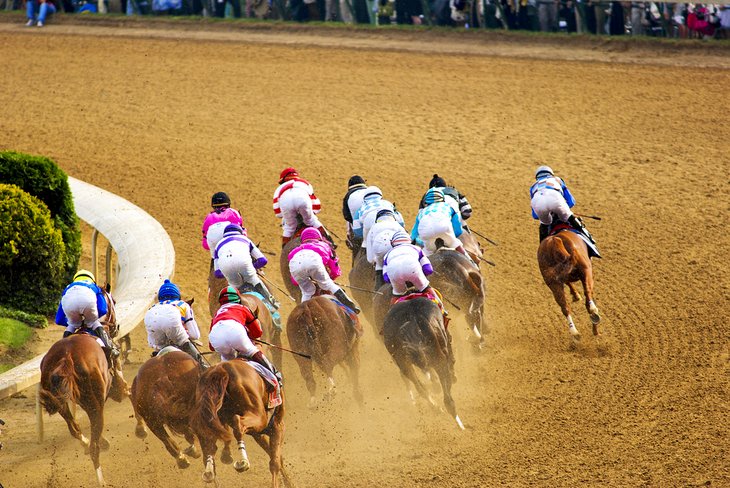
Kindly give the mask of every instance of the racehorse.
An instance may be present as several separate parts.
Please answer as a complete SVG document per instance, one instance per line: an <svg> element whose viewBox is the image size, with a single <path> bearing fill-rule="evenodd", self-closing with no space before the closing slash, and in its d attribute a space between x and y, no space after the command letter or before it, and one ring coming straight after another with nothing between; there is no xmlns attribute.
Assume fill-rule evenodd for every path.
<svg viewBox="0 0 730 488"><path fill-rule="evenodd" d="M311 360L300 356L294 356L310 395L310 406L315 405L316 384L313 374L312 361L314 361L327 377L330 385L330 393L334 392L333 368L339 364L346 364L353 386L355 399L358 403L363 404L363 397L359 384L359 336L354 329L352 320L345 311L327 296L317 296L299 305L289 315L286 326L289 343L293 349L311 356Z"/></svg>
<svg viewBox="0 0 730 488"><path fill-rule="evenodd" d="M456 411L455 403L451 394L451 388L456 379L454 369L455 360L451 348L451 339L443 324L442 315L437 305L427 298L415 298L395 304L388 312L383 323L383 337L386 347L399 368L406 385L410 382L430 404L436 405L416 372L416 368L429 378L433 370L438 376L443 394L443 399L446 410L456 421L460 428L464 429L463 423Z"/></svg>
<svg viewBox="0 0 730 488"><path fill-rule="evenodd" d="M480 262L483 255L483 249L480 244L475 235L473 234L465 226L465 231L461 234L459 238L464 248L474 262L478 267Z"/></svg>
<svg viewBox="0 0 730 488"><path fill-rule="evenodd" d="M546 284L550 289L563 314L567 318L570 334L576 339L580 338L580 334L573 321L571 314L571 310L565 295L564 284L569 287L574 302L578 302L581 298L573 283L581 281L585 295L585 305L593 324L593 335L600 335L598 325L601 319L598 309L593 300L594 283L591 262L587 245L579 235L569 230L562 230L555 234L547 237L540 243L537 254L539 268Z"/></svg>
<svg viewBox="0 0 730 488"><path fill-rule="evenodd" d="M137 421L135 433L140 439L146 437L145 423L149 428L162 442L170 454L176 458L178 467L187 468L190 464L185 454L195 458L201 457L195 446L193 433L190 427L190 416L194 406L196 388L200 375L198 364L189 354L178 350L163 352L145 362L140 368L132 384L131 399ZM166 426L172 433L183 435L190 446L183 453L166 430Z"/></svg>
<svg viewBox="0 0 730 488"><path fill-rule="evenodd" d="M375 323L374 318L375 312L372 305L373 299L373 293L366 290L374 290L376 279L375 267L367 261L367 257L366 250L360 246L353 248L353 264L348 276L348 278L351 288L353 297L360 306L363 314L371 324Z"/></svg>
<svg viewBox="0 0 730 488"><path fill-rule="evenodd" d="M484 304L486 293L486 286L479 270L462 254L454 250L446 248L439 248L438 251L429 256L434 272L428 278L432 286L441 292L446 302L446 307L450 309L449 303L456 308L460 309L465 315L469 327L474 334L476 347L481 349L485 341L483 334L484 312Z"/></svg>
<svg viewBox="0 0 730 488"><path fill-rule="evenodd" d="M217 448L216 443L218 439L227 442L236 440L241 459L234 463L234 468L241 473L251 468L244 442L244 434L252 435L256 441L268 454L270 458L269 466L272 476L272 487L278 487L278 477L281 473L285 486L293 486L284 466L281 452L284 430L284 404L267 411L266 403L269 396L265 382L252 366L243 360L235 360L220 363L205 371L200 378L195 395L195 404L191 418L191 427L201 444L204 466L203 481L214 482L216 478L215 462L214 458Z"/></svg>
<svg viewBox="0 0 730 488"><path fill-rule="evenodd" d="M120 403L128 394L128 387L122 375L117 359L112 360L111 367L102 348L95 337L82 330L58 341L51 346L41 362L41 378L39 392L40 401L49 414L59 413L66 422L71 435L80 441L90 454L96 473L99 484L105 485L99 458L100 449L109 449L109 442L103 436L104 418L102 413L107 396ZM70 403L78 404L88 415L90 423L90 439L82 434L71 410ZM109 312L102 323L106 328L111 323L116 324L114 305L108 285L103 289Z"/></svg>

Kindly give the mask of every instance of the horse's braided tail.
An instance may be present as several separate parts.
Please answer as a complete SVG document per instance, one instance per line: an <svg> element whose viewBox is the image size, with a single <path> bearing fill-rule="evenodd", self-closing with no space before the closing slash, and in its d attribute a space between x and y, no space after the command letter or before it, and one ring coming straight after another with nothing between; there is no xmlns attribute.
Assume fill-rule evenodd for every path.
<svg viewBox="0 0 730 488"><path fill-rule="evenodd" d="M230 441L234 438L229 431L222 423L218 415L223 403L229 381L229 373L226 368L222 367L216 369L205 375L200 379L196 401L196 406L191 421L193 429L199 437L219 439L226 441Z"/></svg>
<svg viewBox="0 0 730 488"><path fill-rule="evenodd" d="M79 391L77 377L73 361L70 355L66 354L57 364L49 376L49 384L47 388L43 386L39 389L39 395L41 403L49 414L57 413L62 407L62 404L66 402L77 402L79 395Z"/></svg>

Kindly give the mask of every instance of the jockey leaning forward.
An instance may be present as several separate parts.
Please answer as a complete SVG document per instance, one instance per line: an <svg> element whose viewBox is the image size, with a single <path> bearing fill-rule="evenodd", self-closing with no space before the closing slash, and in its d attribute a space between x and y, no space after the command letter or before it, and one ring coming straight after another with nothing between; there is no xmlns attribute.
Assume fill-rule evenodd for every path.
<svg viewBox="0 0 730 488"><path fill-rule="evenodd" d="M202 247L210 252L212 257L216 246L218 242L222 237L226 226L230 224L235 224L243 227L243 220L239 212L235 209L231 208L231 201L228 195L223 192L217 192L212 196L211 203L213 211L208 214L205 219L202 228Z"/></svg>
<svg viewBox="0 0 730 488"><path fill-rule="evenodd" d="M443 191L445 200L453 209L459 213L462 223L471 217L472 212L472 208L466 197L455 188L447 185L446 181L436 173L429 183L429 189L423 196L419 205L419 210L424 208L428 205L426 197L436 189Z"/></svg>
<svg viewBox="0 0 730 488"><path fill-rule="evenodd" d="M438 188L427 194L426 202L427 206L419 211L411 233L411 240L418 243L424 242L424 251L427 256L437 251L436 240L441 239L444 245L454 249L465 256L475 265L464 248L462 243L458 238L464 231L461 223L460 214L446 202L443 192Z"/></svg>
<svg viewBox="0 0 730 488"><path fill-rule="evenodd" d="M367 241L362 244L366 247L366 255L368 262L375 266L376 273L375 290L378 290L385 282L383 278L383 261L385 256L392 248L391 240L394 234L399 231L404 231L403 225L399 223L394 212L388 209L382 209L377 212L375 222L372 226L367 236Z"/></svg>
<svg viewBox="0 0 730 488"><path fill-rule="evenodd" d="M403 224L403 219L400 213L396 209L394 204L382 198L382 192L377 186L369 186L363 195L363 203L353 216L353 232L355 236L363 239L363 247L367 247L367 237L371 227L374 225L377 215L380 210L391 210L399 223Z"/></svg>
<svg viewBox="0 0 730 488"><path fill-rule="evenodd" d="M347 223L347 230L348 241L349 243L353 236L352 230L353 222L353 218L359 208L362 206L365 193L367 192L367 187L363 178L358 175L353 175L348 181L348 189L343 199L343 208L342 210L343 216Z"/></svg>

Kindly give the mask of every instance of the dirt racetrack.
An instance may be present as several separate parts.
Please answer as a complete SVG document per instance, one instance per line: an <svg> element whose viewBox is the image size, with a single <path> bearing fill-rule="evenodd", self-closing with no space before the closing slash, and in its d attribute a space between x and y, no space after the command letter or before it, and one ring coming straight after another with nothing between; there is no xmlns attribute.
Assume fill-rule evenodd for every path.
<svg viewBox="0 0 730 488"><path fill-rule="evenodd" d="M458 379L453 396L468 430L460 433L448 415L410 404L395 367L368 326L362 350L365 407L355 405L344 371L338 371L338 396L312 411L295 362L284 359L288 405L284 457L299 487L653 486L730 486L730 407L728 182L730 145L728 52L654 52L650 43L623 56L589 46L541 48L493 52L439 52L440 36L410 35L408 49L387 50L401 38L357 36L366 45L350 46L347 36L319 34L325 42L309 42L283 28L252 41L247 30L184 27L146 28L133 35L113 26L59 23L40 30L0 22L0 148L51 156L70 174L121 195L154 215L170 233L177 251L176 278L186 297L198 297L197 320L207 330L205 302L208 258L199 245L200 226L213 192L225 189L244 216L250 234L267 250L278 251L279 230L270 205L280 169L292 164L314 184L323 203L322 220L343 236L340 204L348 176L358 173L383 189L412 225L419 197L436 171L468 196L475 210L471 226L500 243L485 254L498 265L482 269L488 283L488 348L478 356L470 352L463 321L453 321ZM578 199L577 210L602 216L602 222L587 221L605 257L595 263L596 301L603 317L601 337L593 338L585 309L575 306L576 324L585 336L577 347L571 347L563 317L541 279L536 262L537 224L530 219L528 189L538 164L549 164L562 176ZM46 417L47 441L35 443L33 392L0 403L0 417L7 421L0 458L0 482L7 488L94 486L92 463L58 417ZM180 471L156 438L136 439L130 403L107 404L107 434L113 446L101 456L106 479L114 487L186 488L202 485L200 460ZM268 462L259 447L249 447L253 470L241 475L219 464L222 486L268 486ZM124 368L129 381L149 353L142 327L134 331L132 363ZM281 284L275 257L268 274Z"/></svg>

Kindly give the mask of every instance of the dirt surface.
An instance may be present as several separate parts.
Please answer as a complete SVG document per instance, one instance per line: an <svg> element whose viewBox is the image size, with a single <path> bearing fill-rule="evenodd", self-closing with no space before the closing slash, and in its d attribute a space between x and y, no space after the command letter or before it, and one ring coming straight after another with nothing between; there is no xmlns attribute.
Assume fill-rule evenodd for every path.
<svg viewBox="0 0 730 488"><path fill-rule="evenodd" d="M356 406L344 371L338 371L338 396L312 410L294 361L284 359L288 408L284 455L298 486L330 487L413 486L444 487L521 486L729 486L730 378L728 315L727 217L729 105L723 89L730 81L726 53L688 49L669 55L663 46L642 45L646 61L611 58L609 50L575 46L575 53L596 51L588 63L564 46L533 47L551 55L533 56L517 51L530 43L517 43L502 53L439 50L454 40L429 33L386 39L357 32L358 47L340 33L317 32L321 43L294 32L202 27L78 25L63 22L40 29L1 24L0 148L51 156L70 174L121 195L150 212L171 234L177 253L175 278L186 297L200 297L195 309L203 328L209 319L204 303L209 256L200 248L199 233L212 193L224 189L243 213L249 232L265 249L278 252L279 230L270 205L279 170L293 163L314 184L323 203L322 220L342 236L340 205L348 177L357 172L381 187L412 224L418 200L436 171L468 196L475 210L471 226L500 243L486 252L498 267L483 269L488 285L488 348L478 356L470 352L463 321L452 322L457 360L456 404L468 430L461 432L447 415L410 401L394 365L368 327L364 340L362 374L366 406ZM603 335L593 338L585 309L575 306L576 325L585 334L580 345L572 347L563 317L540 277L536 264L537 225L530 217L527 191L538 164L550 164L563 176L578 199L578 210L604 217L589 224L606 258L595 263L596 300L603 317ZM7 488L93 486L95 478L91 463L58 416L46 417L46 441L36 444L33 391L0 403L0 417L7 421L0 458L0 482ZM201 462L181 472L156 438L135 439L131 404L108 403L106 431L113 447L101 457L110 486L185 487L200 485ZM259 447L249 447L253 470L240 476L229 466L219 466L222 485L267 486L268 461ZM133 332L133 361L124 369L129 380L149 354L142 327ZM268 275L280 281L275 257Z"/></svg>

